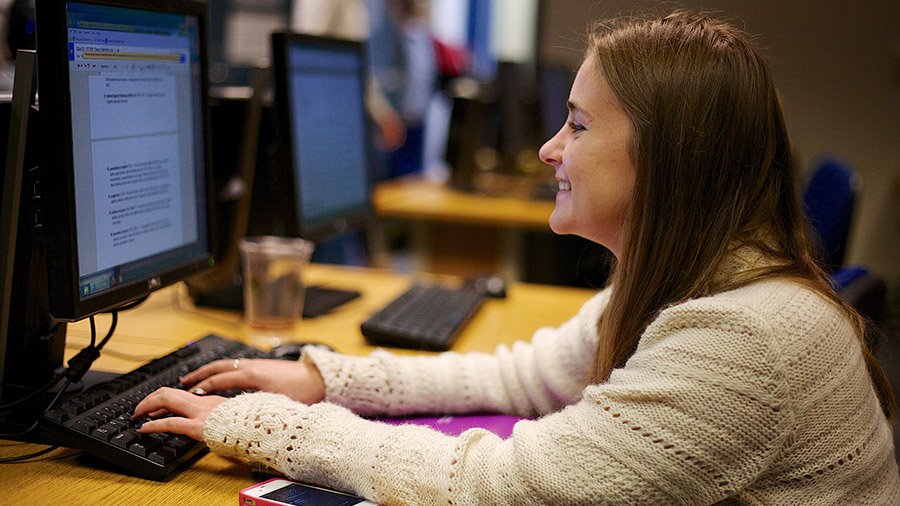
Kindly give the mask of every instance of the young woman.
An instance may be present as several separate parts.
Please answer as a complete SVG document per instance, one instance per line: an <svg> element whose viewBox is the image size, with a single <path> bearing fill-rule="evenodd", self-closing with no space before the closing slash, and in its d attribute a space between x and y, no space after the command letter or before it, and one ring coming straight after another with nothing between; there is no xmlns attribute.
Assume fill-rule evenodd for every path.
<svg viewBox="0 0 900 506"><path fill-rule="evenodd" d="M704 504L727 500L745 504L900 504L900 485L889 423L895 406L889 384L864 344L862 320L832 292L814 260L795 190L794 162L769 68L746 36L728 25L697 14L678 12L658 19L613 21L596 29L570 94L568 122L541 150L541 158L552 167L560 186L550 224L554 232L580 235L608 247L618 259L610 284L561 327L538 330L529 342L498 348L493 355L448 353L429 357L400 357L377 351L368 357L348 357L309 348L300 363L249 360L212 362L182 379L203 394L236 387L264 391L228 399L162 388L137 405L135 417L173 415L144 423L141 432L172 431L204 440L214 452L261 462L296 479L351 491L383 503L475 504L590 503ZM423 427L383 425L357 415L474 412L511 412L535 419L519 422L507 441L477 429L452 438Z"/></svg>

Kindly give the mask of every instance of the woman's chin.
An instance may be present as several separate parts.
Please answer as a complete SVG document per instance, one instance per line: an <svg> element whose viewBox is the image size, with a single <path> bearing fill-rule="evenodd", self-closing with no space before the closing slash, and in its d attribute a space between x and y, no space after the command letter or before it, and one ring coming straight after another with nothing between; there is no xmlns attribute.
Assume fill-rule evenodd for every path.
<svg viewBox="0 0 900 506"><path fill-rule="evenodd" d="M571 233L570 227L567 225L566 221L559 216L555 209L549 220L549 226L551 231L559 235L563 235Z"/></svg>

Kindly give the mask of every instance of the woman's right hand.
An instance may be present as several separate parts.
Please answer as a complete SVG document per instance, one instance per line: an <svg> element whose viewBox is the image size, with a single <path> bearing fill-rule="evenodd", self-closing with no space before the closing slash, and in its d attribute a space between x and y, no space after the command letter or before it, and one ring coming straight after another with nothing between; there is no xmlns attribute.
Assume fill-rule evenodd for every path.
<svg viewBox="0 0 900 506"><path fill-rule="evenodd" d="M183 376L180 380L183 385L190 387L189 391L194 392L213 393L234 389L263 391L283 394L297 401L307 404L312 404L323 400L325 395L325 387L323 378L315 364L308 360L290 361L270 359L245 359L218 360L205 365Z"/></svg>

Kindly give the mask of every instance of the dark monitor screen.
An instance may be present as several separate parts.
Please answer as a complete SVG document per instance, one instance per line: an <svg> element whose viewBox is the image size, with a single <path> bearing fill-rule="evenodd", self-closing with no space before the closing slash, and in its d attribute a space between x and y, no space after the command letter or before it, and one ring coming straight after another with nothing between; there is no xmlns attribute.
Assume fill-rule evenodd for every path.
<svg viewBox="0 0 900 506"><path fill-rule="evenodd" d="M41 117L42 185L47 190L42 209L46 217L50 304L50 312L56 319L74 320L127 302L198 271L212 263L210 252L206 99L207 79L204 46L206 4L198 1L144 1L139 9L127 2L68 2L54 0L37 2L37 32Z"/></svg>
<svg viewBox="0 0 900 506"><path fill-rule="evenodd" d="M372 212L371 196L373 171L369 126L364 103L366 86L366 57L363 45L359 42L287 33L274 33L273 38L273 59L275 74L276 108L280 117L279 139L282 144L284 165L289 175L287 184L288 202L294 213L288 219L287 233L313 240L321 240L358 226L371 218Z"/></svg>

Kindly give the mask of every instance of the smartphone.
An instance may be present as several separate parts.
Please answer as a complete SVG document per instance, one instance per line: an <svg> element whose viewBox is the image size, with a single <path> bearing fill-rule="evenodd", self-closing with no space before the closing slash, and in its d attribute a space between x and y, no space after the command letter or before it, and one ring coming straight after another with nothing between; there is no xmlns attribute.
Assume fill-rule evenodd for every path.
<svg viewBox="0 0 900 506"><path fill-rule="evenodd" d="M273 478L242 490L239 497L241 506L290 506L305 505L328 506L353 506L357 505L376 506L376 504L362 498L335 491L312 486L278 478Z"/></svg>

